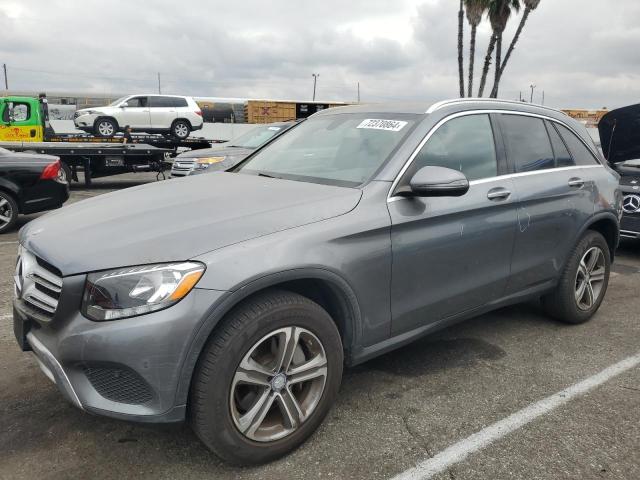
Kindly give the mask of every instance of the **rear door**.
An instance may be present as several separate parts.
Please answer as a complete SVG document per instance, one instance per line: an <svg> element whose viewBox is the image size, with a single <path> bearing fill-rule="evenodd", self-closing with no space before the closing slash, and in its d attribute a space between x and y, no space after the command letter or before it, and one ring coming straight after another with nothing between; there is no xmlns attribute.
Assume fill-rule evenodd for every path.
<svg viewBox="0 0 640 480"><path fill-rule="evenodd" d="M151 125L150 120L150 114L149 110L148 97L144 96L130 97L126 102L128 106L120 108L121 112L116 114L116 119L121 127L123 128L127 126L140 130L148 129Z"/></svg>
<svg viewBox="0 0 640 480"><path fill-rule="evenodd" d="M576 164L556 130L555 123L533 116L505 113L498 116L508 159L515 173L513 177L517 199L518 226L512 263L512 274L506 294L512 294L540 286L557 278L570 250L574 245L578 232L593 213L594 205L590 184L582 168Z"/></svg>
<svg viewBox="0 0 640 480"><path fill-rule="evenodd" d="M183 100L186 106L186 100L174 97L162 96L149 96L150 104L151 125L153 129L159 129L168 130L173 122L178 116L178 105L180 105L180 100Z"/></svg>
<svg viewBox="0 0 640 480"><path fill-rule="evenodd" d="M421 167L429 165L442 166L462 171L470 181L470 190L462 197L407 198L392 196L388 203L392 224L391 234L392 248L392 287L391 291L393 332L399 333L418 328L490 303L503 295L510 272L510 262L516 228L516 215L512 179L501 175L507 172L501 143L497 144L491 118L488 114L471 114L451 119L437 127L417 154L395 188L402 188Z"/></svg>

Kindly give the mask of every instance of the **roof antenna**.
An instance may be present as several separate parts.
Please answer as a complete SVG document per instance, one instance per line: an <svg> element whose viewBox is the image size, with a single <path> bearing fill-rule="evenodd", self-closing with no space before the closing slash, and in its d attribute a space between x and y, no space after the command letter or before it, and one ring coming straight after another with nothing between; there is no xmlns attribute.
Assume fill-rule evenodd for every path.
<svg viewBox="0 0 640 480"><path fill-rule="evenodd" d="M609 141L609 146L607 156L607 160L610 164L611 162L610 156L611 154L612 144L617 124L617 119L618 118L614 119L613 125Z"/></svg>

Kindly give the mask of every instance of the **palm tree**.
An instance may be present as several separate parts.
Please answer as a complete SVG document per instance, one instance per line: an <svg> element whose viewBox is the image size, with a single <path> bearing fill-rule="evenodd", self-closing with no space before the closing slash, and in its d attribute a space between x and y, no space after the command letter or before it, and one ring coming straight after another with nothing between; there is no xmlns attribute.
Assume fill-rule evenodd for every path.
<svg viewBox="0 0 640 480"><path fill-rule="evenodd" d="M503 34L513 9L519 12L520 6L520 0L493 0L489 8L489 17L494 34L496 38L496 58L494 84L490 97L497 98L500 76L500 70L502 63L502 42Z"/></svg>
<svg viewBox="0 0 640 480"><path fill-rule="evenodd" d="M496 43L496 35L492 32L487 51L485 58L481 80L479 90L478 97L483 97L484 91L493 53Z"/></svg>
<svg viewBox="0 0 640 480"><path fill-rule="evenodd" d="M470 51L469 60L468 93L468 97L472 97L473 93L474 69L476 42L477 28L481 21L484 13L487 9L489 4L489 0L465 0L465 7L467 19L471 27Z"/></svg>
<svg viewBox="0 0 640 480"><path fill-rule="evenodd" d="M540 0L523 0L525 5L525 9L519 25L515 35L512 41L502 64L500 68L498 79L498 85L493 86L497 97L498 86L507 64L519 40L521 34L531 12L539 6Z"/></svg>
<svg viewBox="0 0 640 480"><path fill-rule="evenodd" d="M464 77L463 54L463 39L464 17L464 0L460 0L459 6L458 21L458 56L459 78L460 96L461 98L465 96L464 89Z"/></svg>

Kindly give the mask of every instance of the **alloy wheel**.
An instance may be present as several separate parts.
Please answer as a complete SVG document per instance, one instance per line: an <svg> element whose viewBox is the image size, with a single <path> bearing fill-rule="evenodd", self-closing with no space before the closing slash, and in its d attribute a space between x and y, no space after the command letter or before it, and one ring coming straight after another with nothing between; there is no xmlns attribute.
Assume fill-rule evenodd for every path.
<svg viewBox="0 0 640 480"><path fill-rule="evenodd" d="M591 247L583 256L579 264L575 284L575 298L578 308L584 311L590 310L597 302L603 289L605 283L606 267L605 255L601 248L597 247Z"/></svg>
<svg viewBox="0 0 640 480"><path fill-rule="evenodd" d="M231 385L230 400L230 409L235 426L245 437L258 442L271 442L288 436L297 431L316 409L323 395L327 377L327 359L324 348L318 337L305 328L292 326L273 331L258 341L243 358L235 372Z"/></svg>
<svg viewBox="0 0 640 480"><path fill-rule="evenodd" d="M99 132L101 136L110 136L114 134L115 133L113 124L107 121L103 121L98 123L98 132Z"/></svg>
<svg viewBox="0 0 640 480"><path fill-rule="evenodd" d="M174 130L174 134L179 138L186 138L189 134L189 129L187 125L181 122L175 125Z"/></svg>
<svg viewBox="0 0 640 480"><path fill-rule="evenodd" d="M13 215L13 211L12 207L10 203L7 199L0 196L0 228L4 227L11 222Z"/></svg>

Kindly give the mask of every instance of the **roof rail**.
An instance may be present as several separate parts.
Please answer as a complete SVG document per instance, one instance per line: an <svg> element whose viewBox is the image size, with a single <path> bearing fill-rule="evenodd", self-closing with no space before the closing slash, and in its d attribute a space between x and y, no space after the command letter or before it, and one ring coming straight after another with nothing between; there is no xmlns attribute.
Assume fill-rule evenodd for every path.
<svg viewBox="0 0 640 480"><path fill-rule="evenodd" d="M484 102L517 105L521 106L524 105L530 105L559 113L565 113L560 110L553 108L541 105L527 103L509 100L486 98L459 98L457 99L453 99L441 101L434 104L425 112L428 114L432 113L446 106L463 103L467 103Z"/></svg>

